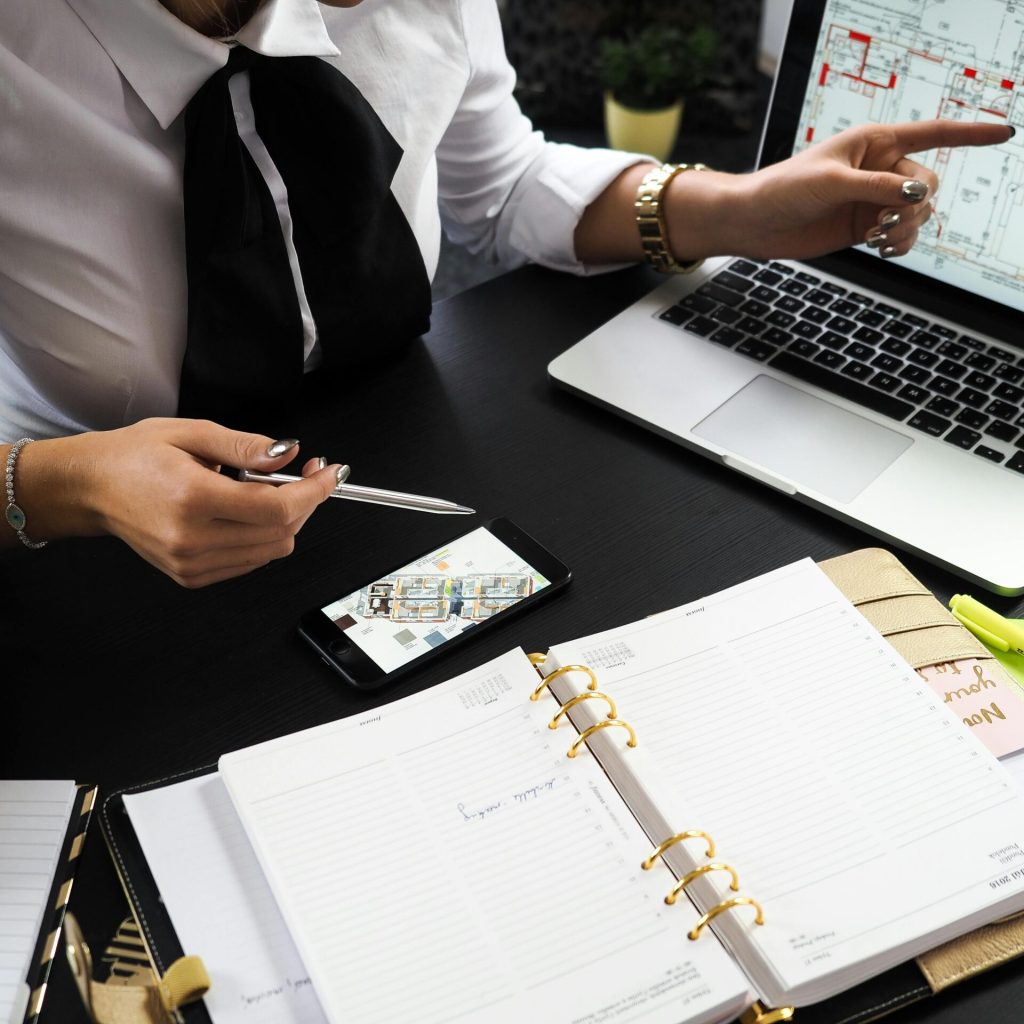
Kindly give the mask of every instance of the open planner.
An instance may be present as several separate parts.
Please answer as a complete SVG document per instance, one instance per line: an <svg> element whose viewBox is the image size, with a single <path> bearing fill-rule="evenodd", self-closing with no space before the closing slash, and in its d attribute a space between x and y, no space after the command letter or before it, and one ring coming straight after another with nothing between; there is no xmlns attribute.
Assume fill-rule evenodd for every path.
<svg viewBox="0 0 1024 1024"><path fill-rule="evenodd" d="M104 830L122 872L134 872L125 814L182 951L203 957L214 985L191 1019L233 1022L551 1021L698 1024L731 1020L754 1008L816 1007L957 936L1024 909L1024 804L1016 780L814 563L803 560L681 608L529 655L517 649L448 682L362 714L227 754L215 770L125 792L104 807ZM151 942L161 926L136 904Z"/></svg>

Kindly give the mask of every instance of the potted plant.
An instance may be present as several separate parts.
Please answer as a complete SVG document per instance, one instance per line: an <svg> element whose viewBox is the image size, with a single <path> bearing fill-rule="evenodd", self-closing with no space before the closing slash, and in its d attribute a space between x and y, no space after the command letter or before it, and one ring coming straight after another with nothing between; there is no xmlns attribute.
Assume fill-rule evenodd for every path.
<svg viewBox="0 0 1024 1024"><path fill-rule="evenodd" d="M605 125L609 143L613 148L646 152L662 160L667 159L674 145L681 121L686 98L704 84L713 69L717 42L715 32L707 25L697 25L687 29L679 26L649 24L643 28L600 40L597 73L605 93Z"/></svg>

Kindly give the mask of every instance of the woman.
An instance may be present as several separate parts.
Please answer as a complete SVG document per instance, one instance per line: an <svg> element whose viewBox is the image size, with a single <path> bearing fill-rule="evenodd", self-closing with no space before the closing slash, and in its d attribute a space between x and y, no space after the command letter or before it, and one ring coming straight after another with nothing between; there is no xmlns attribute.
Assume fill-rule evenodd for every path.
<svg viewBox="0 0 1024 1024"><path fill-rule="evenodd" d="M397 200L395 231L368 231L340 261L400 238L408 272L395 294L421 297L437 259L442 222L450 237L509 267L529 261L580 274L643 258L633 203L652 162L641 156L547 144L517 109L494 0L332 0L20 0L0 9L0 437L8 494L0 545L9 549L67 536L113 533L177 582L193 588L244 573L291 552L296 533L336 483L339 467L307 459L301 481L278 488L246 486L215 471L221 464L276 471L295 458L297 446L242 429L255 420L214 415L190 400L192 366L211 365L195 353L197 289L222 302L221 329L229 332L234 313L259 326L261 293L233 306L194 247L224 204L208 195L205 219L182 211L191 186L201 192L209 178L194 173L196 127L226 105L238 128L232 145L258 173L289 278L301 370L350 358L368 336L344 272L336 292L315 283L323 266L300 251L306 188L288 190L288 152L271 145L258 92L301 121L313 104L284 102L272 76L283 66L339 75L364 127L378 118L395 159L380 179L382 208ZM754 174L678 173L661 194L670 256L682 264L718 254L808 258L870 239L884 258L906 254L929 215L936 177L906 155L937 147L1003 143L1013 129L935 121L851 130ZM361 188L338 183L361 180L365 146L330 141L337 125L304 125L295 145L341 154L326 177L324 205L345 202L357 221L367 201ZM366 274L367 287L381 287L393 260L380 257ZM394 333L421 334L424 311L411 310ZM229 389L235 375L215 369L211 386ZM228 66L233 49L246 59Z"/></svg>

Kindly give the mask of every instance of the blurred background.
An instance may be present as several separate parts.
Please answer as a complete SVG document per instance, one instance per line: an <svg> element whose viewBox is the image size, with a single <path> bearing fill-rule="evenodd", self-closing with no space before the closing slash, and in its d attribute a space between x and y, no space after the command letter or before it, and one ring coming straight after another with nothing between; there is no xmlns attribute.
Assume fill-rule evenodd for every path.
<svg viewBox="0 0 1024 1024"><path fill-rule="evenodd" d="M499 0L508 57L517 71L516 97L525 113L549 139L587 146L607 146L649 152L671 161L703 162L718 169L739 172L753 169L774 72L781 49L793 0ZM433 291L437 302L501 272L444 239ZM643 133L656 128L662 134L649 140Z"/></svg>

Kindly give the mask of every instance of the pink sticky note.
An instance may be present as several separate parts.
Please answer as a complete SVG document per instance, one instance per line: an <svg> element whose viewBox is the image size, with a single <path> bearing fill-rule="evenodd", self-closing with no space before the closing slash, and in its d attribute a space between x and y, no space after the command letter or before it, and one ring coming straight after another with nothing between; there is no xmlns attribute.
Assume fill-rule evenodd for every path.
<svg viewBox="0 0 1024 1024"><path fill-rule="evenodd" d="M918 673L930 686L959 720L974 733L995 756L999 757L1024 748L1024 700L1016 689L1012 689L993 673L987 666L975 659L964 659L958 661L917 669Z"/></svg>

